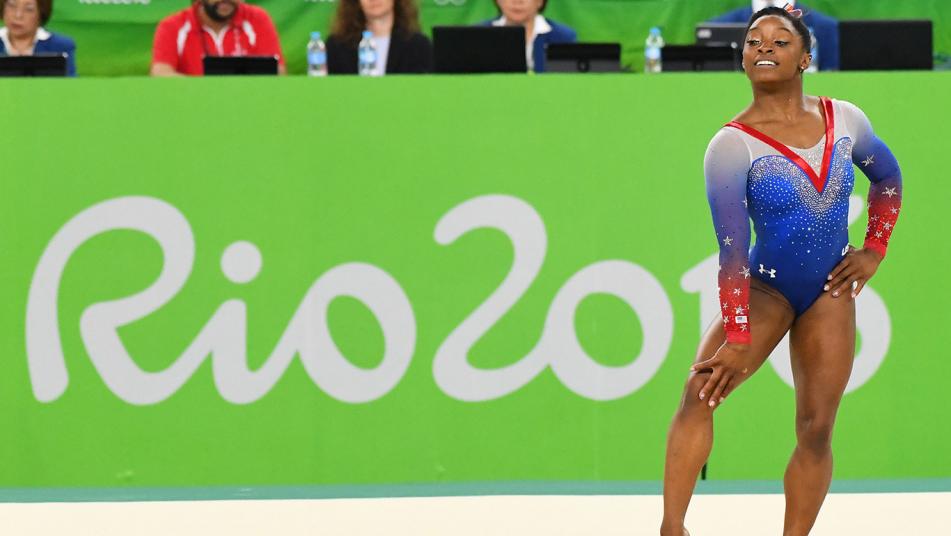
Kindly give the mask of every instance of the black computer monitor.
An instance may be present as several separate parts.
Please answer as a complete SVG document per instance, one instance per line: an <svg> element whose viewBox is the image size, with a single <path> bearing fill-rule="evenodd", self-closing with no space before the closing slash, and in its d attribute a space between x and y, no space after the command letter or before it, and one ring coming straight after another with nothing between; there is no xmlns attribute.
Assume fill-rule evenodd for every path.
<svg viewBox="0 0 951 536"><path fill-rule="evenodd" d="M741 49L736 49L730 46L675 45L667 45L662 48L662 68L663 72L694 71L732 71L741 70L742 53Z"/></svg>
<svg viewBox="0 0 951 536"><path fill-rule="evenodd" d="M67 76L67 56L64 52L59 54L42 54L27 56L0 56L0 77L60 77Z"/></svg>
<svg viewBox="0 0 951 536"><path fill-rule="evenodd" d="M734 46L742 50L745 43L746 37L746 29L747 23L705 22L696 25L695 32L696 44L706 46Z"/></svg>
<svg viewBox="0 0 951 536"><path fill-rule="evenodd" d="M839 22L840 46L840 70L933 70L933 26L931 20L843 20Z"/></svg>
<svg viewBox="0 0 951 536"><path fill-rule="evenodd" d="M278 56L205 56L203 59L204 75L278 75Z"/></svg>
<svg viewBox="0 0 951 536"><path fill-rule="evenodd" d="M433 31L434 61L434 71L438 73L525 73L527 69L525 29L521 26L501 27L465 26L434 26Z"/></svg>
<svg viewBox="0 0 951 536"><path fill-rule="evenodd" d="M571 43L569 44L548 44L546 48L546 71L551 72L619 72L621 68L620 60L621 54L621 46L617 43Z"/></svg>

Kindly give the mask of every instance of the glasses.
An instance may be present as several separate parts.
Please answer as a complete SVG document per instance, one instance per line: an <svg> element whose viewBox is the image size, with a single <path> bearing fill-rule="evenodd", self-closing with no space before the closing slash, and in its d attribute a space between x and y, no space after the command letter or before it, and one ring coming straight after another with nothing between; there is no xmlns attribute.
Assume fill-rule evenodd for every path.
<svg viewBox="0 0 951 536"><path fill-rule="evenodd" d="M7 12L17 13L17 12L28 15L35 15L38 11L36 4L31 2L24 2L20 3L10 0L6 0L3 4L4 11Z"/></svg>

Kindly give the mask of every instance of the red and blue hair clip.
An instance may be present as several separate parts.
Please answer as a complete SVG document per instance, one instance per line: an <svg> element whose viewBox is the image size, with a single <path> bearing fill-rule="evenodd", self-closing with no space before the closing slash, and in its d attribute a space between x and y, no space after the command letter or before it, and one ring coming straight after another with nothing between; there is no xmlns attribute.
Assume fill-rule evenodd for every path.
<svg viewBox="0 0 951 536"><path fill-rule="evenodd" d="M794 17L799 18L803 17L803 11L800 9L794 9L793 4L789 3L785 3L784 9Z"/></svg>

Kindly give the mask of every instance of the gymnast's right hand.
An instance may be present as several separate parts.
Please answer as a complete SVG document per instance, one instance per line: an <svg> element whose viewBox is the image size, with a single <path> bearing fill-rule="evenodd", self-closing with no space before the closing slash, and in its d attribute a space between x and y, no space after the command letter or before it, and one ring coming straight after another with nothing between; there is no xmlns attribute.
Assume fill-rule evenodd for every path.
<svg viewBox="0 0 951 536"><path fill-rule="evenodd" d="M690 369L695 373L710 373L710 377L700 390L698 395L701 400L707 400L710 407L722 402L733 389L748 376L751 366L750 345L725 342L710 359L694 364Z"/></svg>

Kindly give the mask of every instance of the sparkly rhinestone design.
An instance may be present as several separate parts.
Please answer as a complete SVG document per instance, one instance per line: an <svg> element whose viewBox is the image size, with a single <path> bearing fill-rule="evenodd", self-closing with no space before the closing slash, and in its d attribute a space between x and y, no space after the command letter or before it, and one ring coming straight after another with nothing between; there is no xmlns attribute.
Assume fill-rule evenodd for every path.
<svg viewBox="0 0 951 536"><path fill-rule="evenodd" d="M810 148L805 149L789 146L790 151L791 150L803 158L818 175L820 172L826 137L824 134L817 144Z"/></svg>
<svg viewBox="0 0 951 536"><path fill-rule="evenodd" d="M753 221L756 234L753 262L771 267L780 264L794 269L795 274L807 277L818 276L823 277L840 256L843 243L847 243L848 203L855 181L851 157L852 140L846 136L836 141L832 152L828 177L822 192L817 190L804 171L786 157L774 154L761 157L754 162L748 176L749 211ZM820 171L824 140L815 148L796 150L816 171ZM776 280L784 274L776 273Z"/></svg>
<svg viewBox="0 0 951 536"><path fill-rule="evenodd" d="M750 201L752 201L751 212L756 213L756 200L769 205L773 202L782 200L783 204L794 203L801 203L811 210L815 216L825 215L835 203L844 201L847 215L847 201L854 185L854 173L851 160L852 141L848 138L842 138L835 145L830 164L829 176L822 192L818 192L805 173L795 164L784 156L776 155L765 156L754 162L749 174ZM815 148L806 150L796 150L818 173L821 168L822 153L824 142L824 137L818 146L818 160L814 155Z"/></svg>

